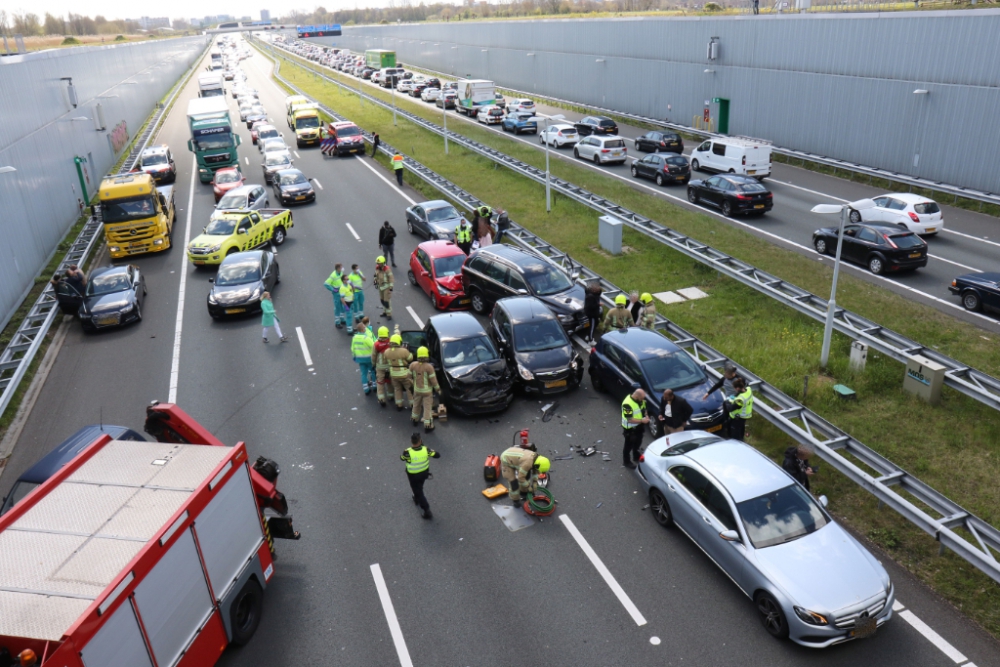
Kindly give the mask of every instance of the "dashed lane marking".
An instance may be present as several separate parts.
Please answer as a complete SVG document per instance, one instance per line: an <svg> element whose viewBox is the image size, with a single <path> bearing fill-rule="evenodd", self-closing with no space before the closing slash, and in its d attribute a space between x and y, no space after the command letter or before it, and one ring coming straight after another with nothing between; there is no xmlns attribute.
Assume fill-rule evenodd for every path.
<svg viewBox="0 0 1000 667"><path fill-rule="evenodd" d="M314 185L315 185L321 190L323 190L323 186L321 184L318 180L314 178L313 181Z"/></svg>
<svg viewBox="0 0 1000 667"><path fill-rule="evenodd" d="M345 223L347 228L357 241L361 242L362 240L350 223Z"/></svg>
<svg viewBox="0 0 1000 667"><path fill-rule="evenodd" d="M306 365L309 371L312 371L314 365L301 327L296 327L296 332L303 354Z"/></svg>
<svg viewBox="0 0 1000 667"><path fill-rule="evenodd" d="M378 563L370 566L377 590L396 650L401 667L412 667L413 664L408 651L403 634L390 597L385 580Z"/></svg>
<svg viewBox="0 0 1000 667"><path fill-rule="evenodd" d="M416 313L411 306L406 306L406 309L411 316L417 324L420 329L423 329L424 323L421 319Z"/></svg>

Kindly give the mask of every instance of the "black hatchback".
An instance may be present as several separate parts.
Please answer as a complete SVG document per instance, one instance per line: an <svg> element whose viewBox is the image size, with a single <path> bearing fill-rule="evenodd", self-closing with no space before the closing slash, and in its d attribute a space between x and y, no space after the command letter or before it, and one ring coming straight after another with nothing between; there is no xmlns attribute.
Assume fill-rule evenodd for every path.
<svg viewBox="0 0 1000 667"><path fill-rule="evenodd" d="M674 152L679 154L683 152L683 140L679 134L672 132L651 131L635 139L634 143L636 151L647 152L657 152L661 151L670 152Z"/></svg>
<svg viewBox="0 0 1000 667"><path fill-rule="evenodd" d="M928 259L928 246L918 235L894 225L858 224L848 224L844 229L843 244L841 255L844 260L865 266L874 274L878 275L892 271L911 270L926 266ZM838 240L838 227L825 227L813 232L813 245L820 254L835 255Z"/></svg>
<svg viewBox="0 0 1000 667"><path fill-rule="evenodd" d="M601 116L589 116L574 124L580 136L601 135L617 135L619 131L617 124L612 119Z"/></svg>
<svg viewBox="0 0 1000 667"><path fill-rule="evenodd" d="M754 215L762 215L773 208L773 194L754 177L734 174L720 174L706 179L690 181L687 192L689 201L694 204L703 204L719 208L726 217L739 214Z"/></svg>
<svg viewBox="0 0 1000 667"><path fill-rule="evenodd" d="M271 291L280 280L280 270L275 254L267 250L255 250L246 252L232 253L224 258L215 277L208 280L214 284L207 298L208 311L213 320L228 315L232 315L259 312L261 308L261 297L263 293Z"/></svg>
<svg viewBox="0 0 1000 667"><path fill-rule="evenodd" d="M527 296L503 298L495 304L490 317L490 334L519 384L528 392L545 394L562 392L579 386L583 372L583 361L553 312L538 298Z"/></svg>
<svg viewBox="0 0 1000 667"><path fill-rule="evenodd" d="M690 163L687 157L680 155L664 155L656 153L652 153L633 163L631 170L633 177L643 177L653 179L660 187L666 183L685 183L690 180L691 172Z"/></svg>
<svg viewBox="0 0 1000 667"><path fill-rule="evenodd" d="M493 244L472 253L462 268L464 292L470 299L473 310L480 314L486 314L495 302L502 298L510 296L536 296L550 308L566 331L571 334L585 327L587 320L583 312L585 289L561 268L549 260L508 245Z"/></svg>

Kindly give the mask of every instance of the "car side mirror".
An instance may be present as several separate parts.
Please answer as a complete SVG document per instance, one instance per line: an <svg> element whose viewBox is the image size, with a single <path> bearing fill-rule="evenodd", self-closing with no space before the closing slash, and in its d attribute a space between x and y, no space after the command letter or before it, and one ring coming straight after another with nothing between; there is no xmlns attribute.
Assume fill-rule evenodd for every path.
<svg viewBox="0 0 1000 667"><path fill-rule="evenodd" d="M238 235L239 234L246 234L248 233L246 229L245 228L241 228L237 230Z"/></svg>
<svg viewBox="0 0 1000 667"><path fill-rule="evenodd" d="M727 530L719 533L719 537L725 541L734 542L741 542L740 537L738 532L734 530Z"/></svg>
<svg viewBox="0 0 1000 667"><path fill-rule="evenodd" d="M313 183L314 179L310 177L309 179L308 177L308 181Z"/></svg>
<svg viewBox="0 0 1000 667"><path fill-rule="evenodd" d="M212 277L208 278L208 282L213 283L214 283L214 278L210 278Z"/></svg>
<svg viewBox="0 0 1000 667"><path fill-rule="evenodd" d="M828 506L828 500L827 496L823 495L821 495L818 499L821 505L825 508Z"/></svg>
<svg viewBox="0 0 1000 667"><path fill-rule="evenodd" d="M525 289L517 289L516 293L519 295L525 296L529 295L529 292Z"/></svg>

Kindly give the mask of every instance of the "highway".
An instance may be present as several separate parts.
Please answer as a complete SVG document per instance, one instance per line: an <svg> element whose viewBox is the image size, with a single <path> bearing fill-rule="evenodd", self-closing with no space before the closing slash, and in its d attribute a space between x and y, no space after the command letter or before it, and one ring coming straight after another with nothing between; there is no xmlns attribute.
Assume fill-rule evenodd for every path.
<svg viewBox="0 0 1000 667"><path fill-rule="evenodd" d="M5 494L20 472L82 425L100 421L140 428L148 400L169 398L173 376L177 403L226 443L246 440L252 457L266 455L281 463L280 489L288 496L302 541L277 543L276 573L265 593L263 622L248 647L227 650L219 665L237 667L282 665L407 666L551 664L556 665L732 665L751 666L852 665L988 667L1000 665L998 644L875 548L895 583L898 615L874 637L817 652L768 637L751 604L684 534L656 526L634 473L620 466L619 406L588 386L558 398L557 417L543 423L540 402L519 396L505 413L480 419L452 417L424 440L438 452L426 490L435 518L425 522L411 501L400 456L412 430L407 416L362 395L347 336L333 327L333 306L323 283L335 262L360 263L369 277L377 253L377 228L389 219L398 231L394 323L413 330L434 314L428 299L406 281L407 260L418 239L405 233L403 209L421 197L408 187L400 190L371 158L324 158L317 148L299 150L294 164L319 182L318 202L294 209L295 225L278 254L282 279L273 300L289 343L262 345L259 317L213 323L204 305L212 272L191 267L182 248L207 221L214 205L211 188L195 179L184 111L198 84L189 82L159 136L177 154L178 223L171 252L134 259L145 271L149 294L141 324L118 331L85 336L72 322L0 483ZM520 428L528 428L541 453L562 457L571 445L596 445L611 455L554 462L550 488L559 502L557 514L517 532L508 531L493 511L481 493L485 455L503 451ZM288 143L295 144L283 120L283 93L268 77L270 62L254 51L241 65ZM249 182L261 182L258 152L243 124L240 154ZM378 303L369 286L368 304Z"/></svg>
<svg viewBox="0 0 1000 667"><path fill-rule="evenodd" d="M571 147L550 150L550 158L570 161L584 168L597 170L641 190L685 207L698 210L780 245L832 265L834 258L817 254L812 245L812 233L820 227L838 225L838 217L811 213L812 206L824 203L838 204L886 194L883 190L775 161L766 186L774 193L774 209L764 216L726 218L716 208L688 203L685 185L658 186L650 180L633 178L630 172L631 163L645 155L634 148L634 139L648 130L619 123L619 135L627 140L628 159L625 164L598 166L591 162L574 158ZM944 232L925 238L929 245L930 258L927 267L911 272L875 276L861 266L844 263L844 267L852 274L993 332L1000 332L1000 322L994 316L966 311L948 289L952 279L964 273L997 271L1000 266L1000 234L996 218L948 205L940 200L945 226ZM515 135L503 132L499 125L488 126L450 110L449 118L477 125L542 150L538 137L530 134ZM566 118L557 122L575 122L583 119L583 114L535 102L541 132L548 117L561 115ZM396 96L397 102L438 110L434 105L401 94ZM701 142L685 139L684 153L689 156ZM347 75L342 75L371 89L378 86ZM710 172L693 172L692 179L710 177ZM451 124L450 130L461 132L462 125ZM795 276L785 277L795 283Z"/></svg>

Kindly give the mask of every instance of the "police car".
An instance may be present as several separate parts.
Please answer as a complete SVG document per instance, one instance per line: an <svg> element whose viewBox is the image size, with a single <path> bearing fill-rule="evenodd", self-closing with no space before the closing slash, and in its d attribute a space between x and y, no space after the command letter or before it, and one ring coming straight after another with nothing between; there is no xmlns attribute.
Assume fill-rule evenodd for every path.
<svg viewBox="0 0 1000 667"><path fill-rule="evenodd" d="M176 178L176 170L175 163L169 148L166 144L147 148L141 153L138 169L145 173L150 174L157 183L173 183Z"/></svg>

